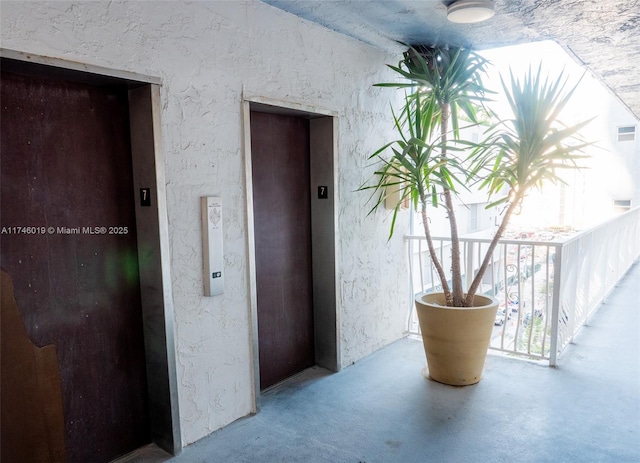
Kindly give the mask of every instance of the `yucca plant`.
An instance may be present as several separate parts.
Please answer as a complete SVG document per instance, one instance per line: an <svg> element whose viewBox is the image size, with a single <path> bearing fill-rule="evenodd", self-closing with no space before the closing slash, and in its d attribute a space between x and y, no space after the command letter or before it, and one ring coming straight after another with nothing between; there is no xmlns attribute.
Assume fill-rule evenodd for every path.
<svg viewBox="0 0 640 463"><path fill-rule="evenodd" d="M398 212L407 200L411 201L415 209L420 211L431 259L439 277L447 306L470 307L498 242L515 210L520 206L528 190L546 181L561 182L556 169L576 166L586 143L573 142L579 131L588 121L569 127L561 127L556 119L575 90L575 86L565 92L566 82L561 73L555 80L543 79L540 67L537 73L530 71L521 81L511 74L509 86L502 80L502 86L514 115L512 119L501 120L488 130L486 140L476 144L459 139L461 111L472 124L478 124L477 111L487 99L482 77L488 62L468 49L450 47L411 48L406 52L398 66L389 66L405 79L401 82L376 84L380 86L405 89L404 106L399 114L393 113L394 123L400 137L377 150L370 158L381 161L381 167L375 173L376 182L361 188L373 191L374 203L371 211L376 210L391 193L399 193L391 224L390 237L393 232ZM460 188L475 184L487 189L489 198L493 198L505 188L509 188L508 194L487 206L507 204L502 220L473 281L465 294L460 265L460 243L453 199ZM450 288L431 236L429 217L431 208L444 207L447 214L451 236L452 279ZM463 149L472 154L462 162L456 154Z"/></svg>

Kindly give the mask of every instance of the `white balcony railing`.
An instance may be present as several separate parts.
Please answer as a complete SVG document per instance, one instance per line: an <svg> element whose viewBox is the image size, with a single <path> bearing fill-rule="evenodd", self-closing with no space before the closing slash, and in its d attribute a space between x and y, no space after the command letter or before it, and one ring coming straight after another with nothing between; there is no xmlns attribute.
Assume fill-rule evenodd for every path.
<svg viewBox="0 0 640 463"><path fill-rule="evenodd" d="M556 365L558 355L572 339L640 255L640 208L636 208L605 223L567 238L549 237L526 239L501 240L493 255L489 269L486 273L480 293L490 294L498 298L500 305L490 347L509 354L548 361L550 365ZM425 238L418 236L407 236L411 281L411 305L407 331L414 334L420 334L413 300L418 293L441 290L428 251ZM464 238L461 258L465 275L473 275L488 246L490 239ZM449 238L435 238L434 242L446 269L450 268Z"/></svg>

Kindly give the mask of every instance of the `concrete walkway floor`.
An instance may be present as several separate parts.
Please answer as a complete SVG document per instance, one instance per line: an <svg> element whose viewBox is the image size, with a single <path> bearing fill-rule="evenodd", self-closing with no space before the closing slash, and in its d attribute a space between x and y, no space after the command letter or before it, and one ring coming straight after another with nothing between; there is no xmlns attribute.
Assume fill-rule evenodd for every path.
<svg viewBox="0 0 640 463"><path fill-rule="evenodd" d="M636 264L561 357L557 368L526 361L494 355L488 357L483 380L477 385L459 388L442 385L422 377L425 359L420 340L402 339L334 375L320 368L311 369L262 396L262 407L258 414L240 420L185 448L179 456L169 459L169 463L222 462L306 462L359 463L404 462L640 462L640 264Z"/></svg>

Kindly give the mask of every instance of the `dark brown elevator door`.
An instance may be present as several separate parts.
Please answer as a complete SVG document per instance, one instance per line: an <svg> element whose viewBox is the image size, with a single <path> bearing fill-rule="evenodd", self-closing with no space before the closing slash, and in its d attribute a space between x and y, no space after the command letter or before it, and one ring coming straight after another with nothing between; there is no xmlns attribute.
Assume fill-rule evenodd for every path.
<svg viewBox="0 0 640 463"><path fill-rule="evenodd" d="M311 249L309 126L308 120L299 117L251 111L251 139L257 292L260 378L260 387L264 389L314 364L314 342L312 292Z"/></svg>
<svg viewBox="0 0 640 463"><path fill-rule="evenodd" d="M149 442L147 391L138 268L127 95L127 88L107 88L2 72L1 100L1 266L13 282L16 302L30 341L37 346L55 345L61 381L66 453L69 462L106 462ZM2 395L3 460L12 447L19 454L27 450L14 447L31 443L4 439L7 430L20 424L5 421L5 405L13 400L4 384L15 384L14 379L3 374ZM14 388L15 400L26 400L21 390ZM14 360L2 357L3 366ZM42 404L52 409L56 404Z"/></svg>

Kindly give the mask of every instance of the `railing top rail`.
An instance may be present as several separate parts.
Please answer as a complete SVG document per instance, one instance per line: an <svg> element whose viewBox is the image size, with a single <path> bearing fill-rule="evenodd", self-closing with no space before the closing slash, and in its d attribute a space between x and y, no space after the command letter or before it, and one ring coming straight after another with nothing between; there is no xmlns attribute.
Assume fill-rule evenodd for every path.
<svg viewBox="0 0 640 463"><path fill-rule="evenodd" d="M566 241L551 241L533 240L511 239L500 239L498 243L505 244L539 246L548 246L559 247L566 243ZM461 237L459 242L471 242L490 243L492 239L490 238L468 237ZM422 240L426 239L424 235L405 235L405 239L409 241L416 240ZM451 237L431 237L435 241L451 241Z"/></svg>
<svg viewBox="0 0 640 463"><path fill-rule="evenodd" d="M602 228L609 226L617 221L626 220L630 215L637 214L640 221L640 206L637 207L593 227L577 232L571 236L563 237L553 240L536 240L508 239L501 238L498 242L502 244L523 245L549 246L560 247L577 240L584 236L594 232ZM470 242L491 243L492 237L480 238L482 237L461 237L459 242ZM404 236L406 240L421 240L425 239L425 235L409 234ZM434 241L450 241L452 238L445 236L432 237Z"/></svg>
<svg viewBox="0 0 640 463"><path fill-rule="evenodd" d="M638 218L640 221L640 206L632 209L588 229L578 232L567 239L564 243L565 244L575 241L588 234L593 233L612 224L618 221L625 220L630 216L634 214L638 214Z"/></svg>

